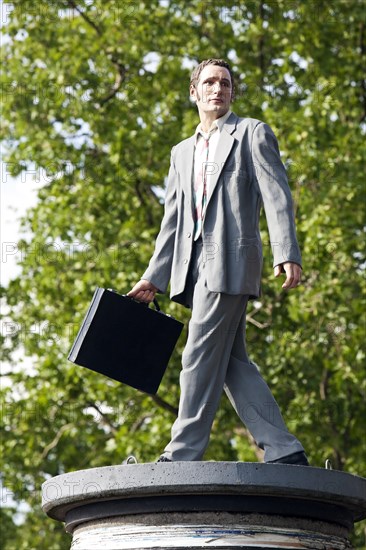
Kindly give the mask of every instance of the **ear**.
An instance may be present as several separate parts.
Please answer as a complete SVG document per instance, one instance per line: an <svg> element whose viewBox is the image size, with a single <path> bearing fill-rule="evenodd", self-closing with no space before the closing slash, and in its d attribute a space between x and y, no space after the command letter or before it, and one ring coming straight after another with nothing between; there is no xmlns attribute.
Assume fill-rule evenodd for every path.
<svg viewBox="0 0 366 550"><path fill-rule="evenodd" d="M190 96L192 100L197 101L197 97L196 93L197 94L195 86L192 83L190 86Z"/></svg>

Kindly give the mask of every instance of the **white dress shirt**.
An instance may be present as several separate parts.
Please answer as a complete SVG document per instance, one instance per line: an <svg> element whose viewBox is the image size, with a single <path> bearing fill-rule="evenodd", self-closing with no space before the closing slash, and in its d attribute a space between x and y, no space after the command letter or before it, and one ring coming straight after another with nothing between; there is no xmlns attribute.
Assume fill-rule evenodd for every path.
<svg viewBox="0 0 366 550"><path fill-rule="evenodd" d="M211 132L216 126L217 130L209 137L209 145L208 158L206 170L206 180L207 192L210 188L210 180L212 177L212 175L216 173L219 167L215 165L214 161L221 130L222 130L224 124L231 114L233 112L229 110L226 114L219 118L214 121L211 126L208 133L203 132L201 126L201 122L197 127L195 132L196 140L195 147L203 136L206 140ZM195 181L196 175L198 174L201 167L196 165L195 161L194 168L194 177L193 181Z"/></svg>
<svg viewBox="0 0 366 550"><path fill-rule="evenodd" d="M212 177L215 173L216 174L219 168L215 161L215 156L220 134L224 124L231 114L230 109L225 115L213 121L212 125L207 133L202 130L201 123L197 126L195 133L196 138L195 145L196 150L197 145L202 138L209 139L208 156L205 168L206 182L206 192L209 193ZM193 186L202 167L200 166L201 160L199 155L194 155L194 168L192 182ZM200 233L200 229L196 226L195 239L197 239ZM197 209L197 205L195 204L195 210Z"/></svg>

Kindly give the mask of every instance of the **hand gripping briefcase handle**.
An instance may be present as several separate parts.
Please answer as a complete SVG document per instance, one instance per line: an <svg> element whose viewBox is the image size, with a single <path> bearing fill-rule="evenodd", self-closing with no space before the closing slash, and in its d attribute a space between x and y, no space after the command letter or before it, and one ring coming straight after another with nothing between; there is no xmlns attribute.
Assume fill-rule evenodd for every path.
<svg viewBox="0 0 366 550"><path fill-rule="evenodd" d="M148 307L147 303L139 302L128 296L122 295L111 289L97 288L74 343L69 354L69 360L76 364L97 372L150 394L156 394L174 348L183 328L183 324L172 317L162 312L156 298L154 302L155 309Z"/></svg>

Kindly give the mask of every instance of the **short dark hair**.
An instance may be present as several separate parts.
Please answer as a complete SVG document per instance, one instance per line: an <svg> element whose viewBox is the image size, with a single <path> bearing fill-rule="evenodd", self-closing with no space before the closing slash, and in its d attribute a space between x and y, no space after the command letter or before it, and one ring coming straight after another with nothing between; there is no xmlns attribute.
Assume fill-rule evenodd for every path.
<svg viewBox="0 0 366 550"><path fill-rule="evenodd" d="M225 68L229 71L231 79L232 89L232 97L234 94L234 75L232 70L228 62L223 59L212 58L203 61L195 68L191 74L190 85L197 86L201 73L205 67L209 65L213 65L220 66Z"/></svg>

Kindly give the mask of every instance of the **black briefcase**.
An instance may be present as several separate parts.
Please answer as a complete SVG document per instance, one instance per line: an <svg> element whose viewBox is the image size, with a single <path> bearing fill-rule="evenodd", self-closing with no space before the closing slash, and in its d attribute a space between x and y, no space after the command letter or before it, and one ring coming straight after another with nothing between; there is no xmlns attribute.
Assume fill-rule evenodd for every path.
<svg viewBox="0 0 366 550"><path fill-rule="evenodd" d="M155 310L125 295L121 295L111 289L97 288L68 357L70 361L150 394L155 394L159 386L176 343L184 325L172 317L162 313L155 299Z"/></svg>

